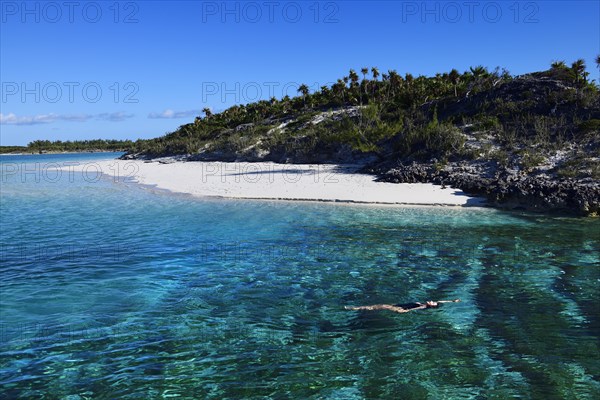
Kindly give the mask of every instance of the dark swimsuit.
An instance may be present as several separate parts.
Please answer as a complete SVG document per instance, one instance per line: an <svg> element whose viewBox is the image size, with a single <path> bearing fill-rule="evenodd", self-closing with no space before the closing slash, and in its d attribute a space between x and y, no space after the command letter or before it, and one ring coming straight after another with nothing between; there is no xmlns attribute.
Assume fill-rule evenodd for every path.
<svg viewBox="0 0 600 400"><path fill-rule="evenodd" d="M409 310L412 309L417 308L422 306L421 304L415 303L406 303L402 304L394 304L395 307L398 307Z"/></svg>
<svg viewBox="0 0 600 400"><path fill-rule="evenodd" d="M413 303L395 304L394 305L395 307L399 307L404 309L409 310L420 307L425 305L427 304L420 304L415 302ZM441 306L441 303L438 303L438 307Z"/></svg>

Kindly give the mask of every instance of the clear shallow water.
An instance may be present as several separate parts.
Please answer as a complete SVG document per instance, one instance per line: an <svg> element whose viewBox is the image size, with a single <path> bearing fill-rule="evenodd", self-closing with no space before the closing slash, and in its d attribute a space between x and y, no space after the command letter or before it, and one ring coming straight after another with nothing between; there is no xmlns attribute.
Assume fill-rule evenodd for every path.
<svg viewBox="0 0 600 400"><path fill-rule="evenodd" d="M321 398L344 399L377 398L425 399L452 398L597 398L600 393L600 244L598 220L545 217L480 209L434 208L398 208L275 202L204 200L161 194L105 179L83 179L80 174L44 177L43 164L82 160L81 155L2 157L0 258L0 398L136 399L141 398ZM437 309L403 314L345 311L342 306L462 298L462 302ZM107 155L85 155L87 163Z"/></svg>

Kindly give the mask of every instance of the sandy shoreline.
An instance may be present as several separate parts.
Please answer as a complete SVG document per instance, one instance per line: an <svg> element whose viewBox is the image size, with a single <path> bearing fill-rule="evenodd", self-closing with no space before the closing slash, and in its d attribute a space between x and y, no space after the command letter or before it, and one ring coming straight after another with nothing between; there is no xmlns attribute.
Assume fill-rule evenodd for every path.
<svg viewBox="0 0 600 400"><path fill-rule="evenodd" d="M92 175L98 171L113 178L114 182L133 182L180 194L188 194L198 197L216 197L248 199L294 200L407 205L474 206L483 206L485 200L468 196L458 189L448 188L430 184L400 184L375 182L375 176L356 173L358 166L346 165L333 165L279 164L267 162L250 163L240 162L175 162L166 164L133 160L108 160L68 167L76 171L85 171Z"/></svg>

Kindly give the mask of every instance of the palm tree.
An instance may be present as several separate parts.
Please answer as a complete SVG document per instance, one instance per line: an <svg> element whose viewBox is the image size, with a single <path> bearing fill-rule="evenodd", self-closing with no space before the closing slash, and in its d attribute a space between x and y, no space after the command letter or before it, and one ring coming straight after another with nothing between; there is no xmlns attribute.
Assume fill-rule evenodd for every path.
<svg viewBox="0 0 600 400"><path fill-rule="evenodd" d="M377 84L377 79L380 74L378 68L376 67L372 67L371 70L374 81L373 84L373 98L375 95L375 91Z"/></svg>
<svg viewBox="0 0 600 400"><path fill-rule="evenodd" d="M363 75L363 81L366 80L366 76L369 71L370 70L366 67L362 67L364 68L361 68L361 72Z"/></svg>
<svg viewBox="0 0 600 400"><path fill-rule="evenodd" d="M361 83L362 88L363 86L365 97L369 96L368 95L367 91L368 85L366 78L367 73L368 75L369 70L367 67L363 67L362 69L361 67L361 72L363 75L363 79ZM360 94L361 99L360 100L362 106L362 94Z"/></svg>
<svg viewBox="0 0 600 400"><path fill-rule="evenodd" d="M289 110L290 106L290 99L289 95L286 95L281 99L282 111L285 115Z"/></svg>
<svg viewBox="0 0 600 400"><path fill-rule="evenodd" d="M352 68L349 72L350 85L351 91L352 96L354 97L355 93L352 92L355 90L351 90L357 87L358 87L358 82L359 78L356 72ZM360 97L360 92L359 94L358 90L356 94Z"/></svg>
<svg viewBox="0 0 600 400"><path fill-rule="evenodd" d="M394 70L389 70L388 73L391 91L392 91L392 97L394 97L396 93L396 89L399 88L402 81L402 77Z"/></svg>
<svg viewBox="0 0 600 400"><path fill-rule="evenodd" d="M205 116L207 119L211 117L212 116L212 112L211 112L210 108L206 107L202 109L202 111L205 115Z"/></svg>
<svg viewBox="0 0 600 400"><path fill-rule="evenodd" d="M587 82L588 78L590 74L588 71L584 71L582 74L583 81L586 82Z"/></svg>
<svg viewBox="0 0 600 400"><path fill-rule="evenodd" d="M595 59L595 64L596 62L597 68L599 68L600 70L600 55L597 55Z"/></svg>
<svg viewBox="0 0 600 400"><path fill-rule="evenodd" d="M585 61L583 59L579 59L572 63L571 68L575 78L575 82L579 84L580 80L586 81L586 78L584 74L586 69Z"/></svg>
<svg viewBox="0 0 600 400"><path fill-rule="evenodd" d="M325 104L331 100L331 91L329 87L325 85L323 86L321 86L320 94Z"/></svg>
<svg viewBox="0 0 600 400"><path fill-rule="evenodd" d="M489 74L487 68L480 65L475 67L470 67L470 71L473 77L473 82L469 86L469 90L467 94L467 98L471 90L479 90L481 87L484 80Z"/></svg>
<svg viewBox="0 0 600 400"><path fill-rule="evenodd" d="M552 78L557 79L564 81L570 82L574 80L575 78L573 73L563 60L554 60L550 66L550 70Z"/></svg>
<svg viewBox="0 0 600 400"><path fill-rule="evenodd" d="M298 89L298 92L302 94L303 96L307 96L309 92L309 89L307 85L305 84L301 84Z"/></svg>
<svg viewBox="0 0 600 400"><path fill-rule="evenodd" d="M460 80L460 75L456 69L452 69L449 74L448 77L450 81L453 84L454 88L454 92L456 98L457 96L457 86Z"/></svg>
<svg viewBox="0 0 600 400"><path fill-rule="evenodd" d="M350 69L349 74L349 76L348 76L351 82L351 86L355 86L357 83L359 78L356 72L352 69Z"/></svg>
<svg viewBox="0 0 600 400"><path fill-rule="evenodd" d="M378 80L377 79L380 74L379 71L377 67L372 67L371 70L374 80Z"/></svg>
<svg viewBox="0 0 600 400"><path fill-rule="evenodd" d="M346 88L346 84L342 79L338 79L336 83L332 86L333 91L340 97L342 104L342 106L345 102L344 95Z"/></svg>
<svg viewBox="0 0 600 400"><path fill-rule="evenodd" d="M480 65L475 67L470 67L470 70L473 75L476 79L480 77L483 77L488 74L487 68L484 67Z"/></svg>
<svg viewBox="0 0 600 400"><path fill-rule="evenodd" d="M306 107L306 98L309 92L309 89L307 85L305 84L301 84L298 89L298 92L302 94L304 102L304 106Z"/></svg>

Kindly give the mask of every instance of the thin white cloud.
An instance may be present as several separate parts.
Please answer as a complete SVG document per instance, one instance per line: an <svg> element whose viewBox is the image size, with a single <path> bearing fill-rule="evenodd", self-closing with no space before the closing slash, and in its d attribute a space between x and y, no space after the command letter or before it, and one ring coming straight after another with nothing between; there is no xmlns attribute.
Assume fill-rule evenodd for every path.
<svg viewBox="0 0 600 400"><path fill-rule="evenodd" d="M84 114L79 114L75 115L60 115L58 119L66 121L79 122L84 122L92 118L93 117L92 115Z"/></svg>
<svg viewBox="0 0 600 400"><path fill-rule="evenodd" d="M1 113L0 114L0 123L4 124L8 124L15 123L17 119L16 115L13 113L12 113L5 115Z"/></svg>
<svg viewBox="0 0 600 400"><path fill-rule="evenodd" d="M48 123L56 121L60 117L57 115L52 113L50 114L43 114L32 116L25 116L19 117L13 113L5 114L0 113L0 124L21 125L32 125Z"/></svg>
<svg viewBox="0 0 600 400"><path fill-rule="evenodd" d="M171 109L167 109L160 113L152 112L148 115L148 118L153 119L171 119L188 118L197 116L201 114L200 110L175 111Z"/></svg>
<svg viewBox="0 0 600 400"><path fill-rule="evenodd" d="M116 112L112 113L103 113L94 115L88 114L57 114L53 113L47 114L42 114L30 116L18 116L14 113L4 114L0 113L0 124L7 125L33 125L53 123L57 121L78 122L85 122L91 119L95 118L99 120L118 122L133 117L135 114L127 114L123 112Z"/></svg>
<svg viewBox="0 0 600 400"><path fill-rule="evenodd" d="M96 117L97 119L102 120L114 122L119 122L134 117L134 114L129 114L122 112L116 112L112 113L106 113L98 114Z"/></svg>

